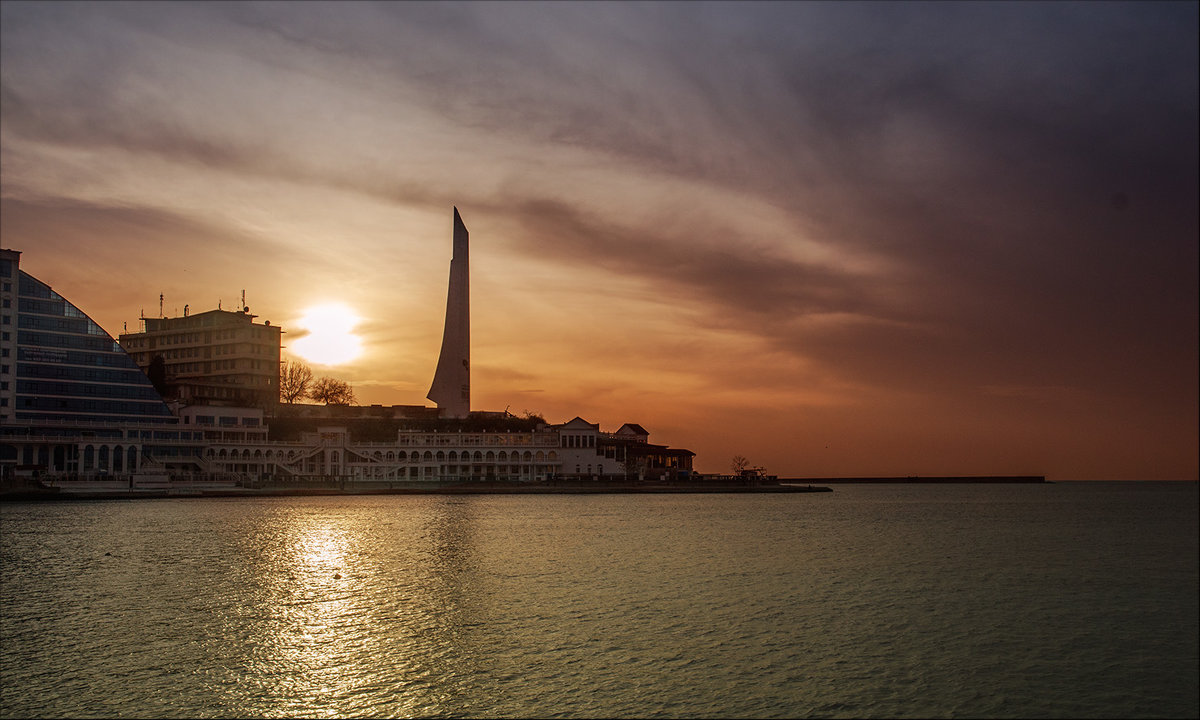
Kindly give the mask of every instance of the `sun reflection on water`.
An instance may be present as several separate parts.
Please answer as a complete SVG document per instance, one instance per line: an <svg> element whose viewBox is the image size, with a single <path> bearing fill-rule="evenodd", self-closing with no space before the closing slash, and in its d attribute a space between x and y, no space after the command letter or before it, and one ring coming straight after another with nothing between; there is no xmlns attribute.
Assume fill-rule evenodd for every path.
<svg viewBox="0 0 1200 720"><path fill-rule="evenodd" d="M465 614L475 613L470 585L470 533L461 507L447 507L437 500L420 504L425 513L408 517L404 528L378 526L379 515L349 511L323 513L319 507L297 505L266 523L267 532L252 539L258 545L252 566L243 569L244 582L256 586L253 608L243 608L225 622L229 634L250 635L237 643L250 653L225 694L239 715L334 717L353 715L415 716L444 713L453 707L462 685L476 675L478 665L462 632ZM405 545L401 553L392 546L398 541ZM214 640L222 647L233 638Z"/></svg>

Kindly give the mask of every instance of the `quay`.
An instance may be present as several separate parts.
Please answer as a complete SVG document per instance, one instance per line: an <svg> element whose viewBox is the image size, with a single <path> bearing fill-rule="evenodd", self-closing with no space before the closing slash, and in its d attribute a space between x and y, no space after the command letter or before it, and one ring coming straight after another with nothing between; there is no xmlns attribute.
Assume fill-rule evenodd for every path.
<svg viewBox="0 0 1200 720"><path fill-rule="evenodd" d="M590 494L793 493L833 492L829 487L771 482L751 483L717 482L700 480L692 482L580 481L569 480L534 482L475 481L450 483L363 483L334 480L321 482L257 487L247 487L226 483L159 483L146 487L132 487L110 483L61 482L53 485L31 484L0 489L0 501L60 501L113 499L325 496L380 495L477 495L500 494L540 495Z"/></svg>

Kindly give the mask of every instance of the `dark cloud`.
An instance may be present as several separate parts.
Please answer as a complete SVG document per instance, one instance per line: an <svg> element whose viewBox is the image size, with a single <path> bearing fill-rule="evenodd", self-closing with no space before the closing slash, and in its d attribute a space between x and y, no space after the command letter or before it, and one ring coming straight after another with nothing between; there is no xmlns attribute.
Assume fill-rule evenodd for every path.
<svg viewBox="0 0 1200 720"><path fill-rule="evenodd" d="M1196 3L416 3L334 4L217 3L134 5L4 2L0 93L6 160L25 142L71 148L108 148L247 175L358 192L396 204L443 209L450 205L514 222L525 231L513 247L572 269L597 269L666 289L697 324L737 328L843 376L920 392L974 393L1005 402L1052 396L1065 405L1103 396L1113 401L1114 415L1148 406L1174 421L1196 426L1200 163ZM797 233L754 238L720 216L738 209L697 207L692 220L634 225L580 186L548 187L564 148L646 185L662 179L722 190L780 210ZM447 147L437 168L465 180L453 188L409 173L396 158L320 150L297 143L341 131L340 118L415 106L455 128L486 138L487 158ZM301 97L279 116L263 111L301 80L349 90L333 110ZM243 67L244 75L164 88L166 59L216 63L213 74ZM872 258L885 270L865 272L831 259L805 261L801 238L846 256ZM468 184L477 166L508 166L502 188ZM173 220L139 212L127 219L151 232L170 231ZM32 209L6 203L5 239ZM62 215L72 231L86 231L82 209ZM257 76L270 78L256 94L234 92ZM661 190L662 214L679 209L667 190ZM292 135L291 126L303 122L322 132ZM180 110L198 94L202 112Z"/></svg>
<svg viewBox="0 0 1200 720"><path fill-rule="evenodd" d="M532 255L554 258L561 262L602 269L615 274L639 277L694 297L702 296L705 306L725 306L774 320L782 316L797 317L838 312L871 317L898 312L896 308L885 309L879 288L872 288L867 280L829 266L797 261L772 254L759 243L723 233L720 244L706 243L710 238L695 238L686 227L673 232L643 228L629 228L611 220L593 216L555 200L529 200L501 203L492 209L509 213L526 228L521 241Z"/></svg>

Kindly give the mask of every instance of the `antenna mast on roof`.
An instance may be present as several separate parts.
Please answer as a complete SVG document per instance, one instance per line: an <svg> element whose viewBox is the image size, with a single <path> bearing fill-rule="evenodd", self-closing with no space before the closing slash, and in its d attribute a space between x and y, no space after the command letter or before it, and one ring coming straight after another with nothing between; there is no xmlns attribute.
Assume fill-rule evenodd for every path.
<svg viewBox="0 0 1200 720"><path fill-rule="evenodd" d="M160 292L160 313L159 317L162 318L164 317L163 312L163 307L164 297L163 293Z"/></svg>

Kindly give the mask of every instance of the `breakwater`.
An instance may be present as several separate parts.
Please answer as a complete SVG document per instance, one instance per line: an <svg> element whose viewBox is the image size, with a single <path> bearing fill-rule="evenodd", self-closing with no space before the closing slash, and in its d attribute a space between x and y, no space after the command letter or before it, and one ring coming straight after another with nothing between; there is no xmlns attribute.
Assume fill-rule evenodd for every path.
<svg viewBox="0 0 1200 720"><path fill-rule="evenodd" d="M970 483L974 484L1003 483L1048 483L1044 475L1021 475L1019 476L918 476L896 477L840 477L780 479L781 483L888 483Z"/></svg>

